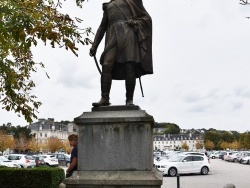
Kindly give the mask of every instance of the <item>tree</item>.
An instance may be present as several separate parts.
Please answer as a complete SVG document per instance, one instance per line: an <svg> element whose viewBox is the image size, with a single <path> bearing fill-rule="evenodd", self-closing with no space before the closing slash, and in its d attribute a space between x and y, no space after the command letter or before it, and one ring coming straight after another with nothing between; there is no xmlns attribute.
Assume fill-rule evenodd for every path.
<svg viewBox="0 0 250 188"><path fill-rule="evenodd" d="M249 1L250 0L240 0L240 4L245 5L246 5L250 4Z"/></svg>
<svg viewBox="0 0 250 188"><path fill-rule="evenodd" d="M70 145L68 140L65 140L62 144L62 148L66 153L70 153L72 149L72 147Z"/></svg>
<svg viewBox="0 0 250 188"><path fill-rule="evenodd" d="M234 138L234 140L239 140L240 134L239 132L235 131L231 131L232 134Z"/></svg>
<svg viewBox="0 0 250 188"><path fill-rule="evenodd" d="M28 149L33 152L39 152L41 147L40 148L40 144L37 143L35 137L31 137L33 138L29 140L31 141L28 142Z"/></svg>
<svg viewBox="0 0 250 188"><path fill-rule="evenodd" d="M229 144L229 148L237 150L241 149L241 145L236 139L235 141Z"/></svg>
<svg viewBox="0 0 250 188"><path fill-rule="evenodd" d="M15 127L13 126L11 131L12 131L13 136L16 140L17 139L21 136L25 138L25 140L30 141L32 139L33 135L31 133L31 129L30 129L27 127L26 126L24 127L19 126Z"/></svg>
<svg viewBox="0 0 250 188"><path fill-rule="evenodd" d="M181 147L182 149L188 151L189 150L189 146L188 146L187 142L184 142Z"/></svg>
<svg viewBox="0 0 250 188"><path fill-rule="evenodd" d="M223 132L221 136L222 140L228 143L232 143L233 142L235 138L234 138L233 134L232 134L227 131Z"/></svg>
<svg viewBox="0 0 250 188"><path fill-rule="evenodd" d="M79 43L85 45L91 41L87 38L83 39L81 35L87 35L92 32L90 28L82 29L77 26L82 20L78 18L73 19L67 14L60 13L62 6L61 0L31 0L27 1L21 0L1 0L0 3L0 83L0 103L3 109L9 111L13 111L19 115L17 116L23 115L27 122L31 123L33 118L37 118L36 114L41 102L37 100L37 97L31 93L32 89L36 86L31 77L31 73L36 73L38 67L44 68L44 64L35 62L32 55L31 47L36 46L40 40L45 44L49 44L52 48L59 47L63 47L67 50L71 50L76 55L78 49L76 45ZM81 8L84 0L76 0L76 6Z"/></svg>
<svg viewBox="0 0 250 188"><path fill-rule="evenodd" d="M210 129L210 131L206 131L204 135L204 141L206 144L206 141L212 141L214 145L214 147L217 146L218 148L218 143L220 142L221 138L221 136L217 131L213 130Z"/></svg>
<svg viewBox="0 0 250 188"><path fill-rule="evenodd" d="M214 149L215 145L212 141L208 140L205 142L205 148L206 150L210 150Z"/></svg>
<svg viewBox="0 0 250 188"><path fill-rule="evenodd" d="M203 144L200 142L196 142L195 146L197 150L199 150L203 148Z"/></svg>
<svg viewBox="0 0 250 188"><path fill-rule="evenodd" d="M4 153L4 151L5 151L9 148L13 148L14 144L14 141L12 135L7 135L5 131L1 130L3 131L0 131L0 152Z"/></svg>
<svg viewBox="0 0 250 188"><path fill-rule="evenodd" d="M241 134L239 140L240 143L243 149L250 149L250 133L246 132L246 133Z"/></svg>
<svg viewBox="0 0 250 188"><path fill-rule="evenodd" d="M224 141L223 140L220 144L220 147L225 150L228 148L229 148L229 143L228 143Z"/></svg>
<svg viewBox="0 0 250 188"><path fill-rule="evenodd" d="M164 132L164 134L179 134L180 133L180 129L179 126L173 123L168 123L165 125L166 129Z"/></svg>
<svg viewBox="0 0 250 188"><path fill-rule="evenodd" d="M19 153L26 151L28 148L28 141L26 137L21 133L20 132L19 136L14 139L15 147L15 148L18 152Z"/></svg>
<svg viewBox="0 0 250 188"><path fill-rule="evenodd" d="M52 137L48 139L47 147L49 150L49 151L53 153L60 150L63 146L63 144L61 140L56 137Z"/></svg>

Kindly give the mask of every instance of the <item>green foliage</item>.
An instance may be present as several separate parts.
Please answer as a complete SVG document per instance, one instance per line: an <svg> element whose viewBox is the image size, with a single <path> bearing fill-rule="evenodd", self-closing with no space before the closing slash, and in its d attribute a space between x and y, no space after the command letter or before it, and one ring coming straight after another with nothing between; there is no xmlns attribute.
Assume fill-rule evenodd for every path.
<svg viewBox="0 0 250 188"><path fill-rule="evenodd" d="M10 168L4 167L6 168L0 168L0 184L2 188L13 188L17 187L22 188L41 187L52 188L58 188L59 184L63 181L65 177L64 170L60 168L51 168L47 167L30 169L22 169Z"/></svg>
<svg viewBox="0 0 250 188"><path fill-rule="evenodd" d="M180 129L178 125L171 123L170 122L167 126L166 131L165 129L164 134L179 134L180 133Z"/></svg>
<svg viewBox="0 0 250 188"><path fill-rule="evenodd" d="M221 139L222 137L222 141L229 143L232 143L235 139L233 135L234 134L232 134L227 131L226 130L223 134L222 132Z"/></svg>
<svg viewBox="0 0 250 188"><path fill-rule="evenodd" d="M63 47L67 50L69 50L77 56L77 44L89 44L90 40L87 38L83 39L81 35L85 35L88 36L91 32L91 28L82 29L76 24L81 23L82 20L78 18L73 19L67 14L63 14L59 12L62 6L61 0L56 1L52 0L31 0L27 1L21 0L1 0L0 3L0 104L2 108L8 111L13 111L20 116L24 116L27 122L31 123L33 118L37 118L36 114L41 102L37 100L37 97L31 93L33 88L36 86L31 77L31 73L36 73L38 67L44 68L44 64L33 61L33 55L30 48L37 45L38 41L42 41L45 45L48 44L53 48L58 47ZM82 7L83 0L76 0L76 6Z"/></svg>
<svg viewBox="0 0 250 188"><path fill-rule="evenodd" d="M19 135L23 135L27 140L30 140L31 139L33 135L31 133L31 129L29 129L29 128L25 126L26 127L19 126L21 125L15 126L10 125L12 124L7 124L7 127L6 125L0 126L0 130L2 130L6 132L6 134L13 135L13 136L16 140L17 137L17 139L21 136Z"/></svg>
<svg viewBox="0 0 250 188"><path fill-rule="evenodd" d="M248 132L241 134L239 140L240 143L243 149L250 149L250 133Z"/></svg>
<svg viewBox="0 0 250 188"><path fill-rule="evenodd" d="M219 149L218 146L219 148L219 143L221 139L220 134L219 135L218 131L210 130L212 131L209 131L205 132L204 136L204 140L205 142L207 141L211 141L207 143L211 144L209 143L212 142L213 142L213 143L215 147L215 148L212 149Z"/></svg>
<svg viewBox="0 0 250 188"><path fill-rule="evenodd" d="M155 123L155 127L158 128L165 128L164 133L165 134L179 134L180 132L180 127L177 125L173 123Z"/></svg>

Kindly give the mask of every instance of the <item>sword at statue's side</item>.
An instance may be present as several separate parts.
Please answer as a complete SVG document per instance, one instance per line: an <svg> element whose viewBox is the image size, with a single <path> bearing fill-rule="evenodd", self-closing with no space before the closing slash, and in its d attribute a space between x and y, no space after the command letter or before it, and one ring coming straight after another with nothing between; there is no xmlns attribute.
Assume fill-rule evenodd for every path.
<svg viewBox="0 0 250 188"><path fill-rule="evenodd" d="M95 55L92 57L94 57L95 63L100 74L102 74L101 70L99 66Z"/></svg>
<svg viewBox="0 0 250 188"><path fill-rule="evenodd" d="M141 77L139 77L139 81L142 95L142 97L144 97L143 88L142 89Z"/></svg>

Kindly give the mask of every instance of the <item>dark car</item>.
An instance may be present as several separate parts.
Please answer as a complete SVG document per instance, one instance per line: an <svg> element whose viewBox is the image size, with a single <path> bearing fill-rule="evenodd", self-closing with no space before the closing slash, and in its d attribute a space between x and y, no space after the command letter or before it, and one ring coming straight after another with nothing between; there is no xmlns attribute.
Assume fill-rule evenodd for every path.
<svg viewBox="0 0 250 188"><path fill-rule="evenodd" d="M219 154L219 159L220 159L224 160L224 156L226 153L227 152L223 151Z"/></svg>
<svg viewBox="0 0 250 188"><path fill-rule="evenodd" d="M46 164L43 157L42 156L38 156L34 155L33 157L35 160L37 168L38 166L42 166L46 165Z"/></svg>
<svg viewBox="0 0 250 188"><path fill-rule="evenodd" d="M67 168L70 164L70 155L62 153L55 153L51 154L54 155L58 160L58 162L60 166L67 166Z"/></svg>

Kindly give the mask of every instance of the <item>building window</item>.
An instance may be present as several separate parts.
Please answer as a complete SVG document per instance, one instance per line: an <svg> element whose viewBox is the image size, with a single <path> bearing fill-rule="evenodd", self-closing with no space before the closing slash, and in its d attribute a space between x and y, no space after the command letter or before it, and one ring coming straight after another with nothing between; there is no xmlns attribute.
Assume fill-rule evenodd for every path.
<svg viewBox="0 0 250 188"><path fill-rule="evenodd" d="M42 133L40 133L40 137L42 137Z"/></svg>
<svg viewBox="0 0 250 188"><path fill-rule="evenodd" d="M45 134L45 137L47 137L47 134Z"/></svg>

